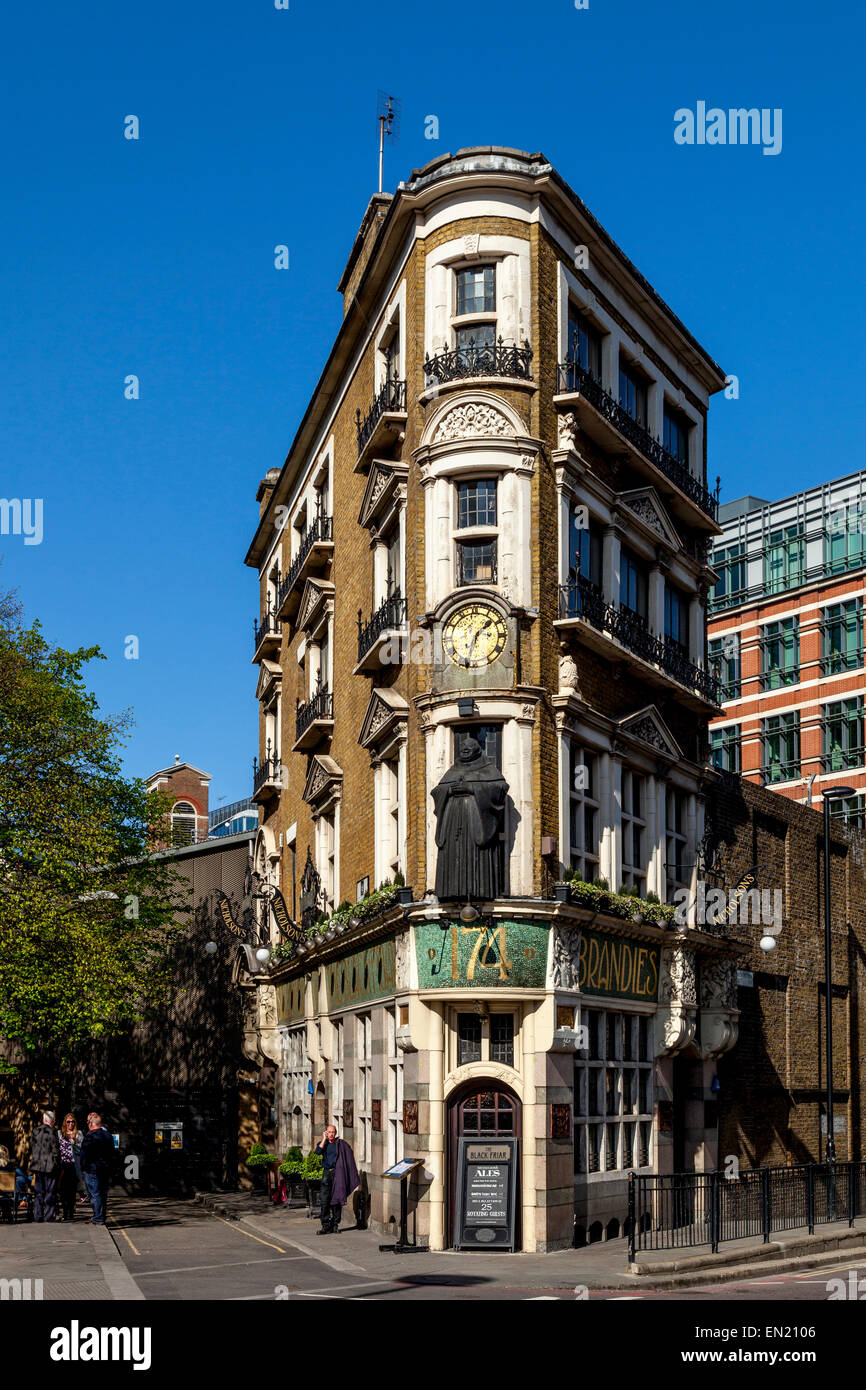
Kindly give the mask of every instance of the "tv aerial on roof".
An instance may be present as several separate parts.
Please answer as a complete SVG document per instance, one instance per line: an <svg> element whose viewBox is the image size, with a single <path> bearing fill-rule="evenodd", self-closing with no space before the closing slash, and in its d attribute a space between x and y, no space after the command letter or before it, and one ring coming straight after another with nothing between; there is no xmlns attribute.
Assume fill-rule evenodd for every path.
<svg viewBox="0 0 866 1390"><path fill-rule="evenodd" d="M380 194L383 190L383 165L384 145L386 140L393 145L398 144L402 101L398 98L387 94L380 89L377 98L377 121L379 129L379 175L378 190Z"/></svg>

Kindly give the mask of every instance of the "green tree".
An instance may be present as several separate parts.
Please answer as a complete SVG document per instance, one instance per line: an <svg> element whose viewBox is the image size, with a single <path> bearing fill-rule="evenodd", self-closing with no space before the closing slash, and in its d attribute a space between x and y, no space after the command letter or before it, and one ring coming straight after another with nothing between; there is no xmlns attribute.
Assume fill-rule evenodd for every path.
<svg viewBox="0 0 866 1390"><path fill-rule="evenodd" d="M0 1070L12 1071L14 1061L39 1057L60 1068L69 1063L87 1042L117 1035L168 997L170 982L169 946L177 928L173 915L187 906L180 877L156 851L166 840L166 798L123 776L117 752L128 736L132 716L103 717L81 673L87 662L104 657L97 647L70 652L49 645L37 624L25 627L15 595L0 595L0 1038L5 1040Z"/></svg>

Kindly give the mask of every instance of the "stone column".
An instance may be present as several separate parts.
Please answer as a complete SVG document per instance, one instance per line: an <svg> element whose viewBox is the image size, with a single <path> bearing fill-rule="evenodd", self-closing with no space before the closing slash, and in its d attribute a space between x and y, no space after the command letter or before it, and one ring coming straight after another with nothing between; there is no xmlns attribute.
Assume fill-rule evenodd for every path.
<svg viewBox="0 0 866 1390"><path fill-rule="evenodd" d="M429 1149L428 1166L434 1178L429 1190L430 1224L429 1241L431 1250L445 1249L445 1205L447 1190L444 1082L445 1068L445 1029L443 1013L444 1005L431 1004L429 1023L428 1081L429 1087Z"/></svg>
<svg viewBox="0 0 866 1390"><path fill-rule="evenodd" d="M660 382L654 381L649 384L647 390L647 425L650 435L661 440L663 427L663 388Z"/></svg>
<svg viewBox="0 0 866 1390"><path fill-rule="evenodd" d="M663 570L657 562L650 568L648 591L648 619L650 630L657 635L662 635L664 631L664 593L665 583Z"/></svg>
<svg viewBox="0 0 866 1390"><path fill-rule="evenodd" d="M618 607L620 592L620 538L618 530L614 526L609 526L604 529L603 540L603 563L602 586L605 603Z"/></svg>
<svg viewBox="0 0 866 1390"><path fill-rule="evenodd" d="M705 657L704 605L699 595L694 595L689 602L689 657L697 665L703 665Z"/></svg>
<svg viewBox="0 0 866 1390"><path fill-rule="evenodd" d="M612 779L613 775L613 760L610 753L604 752L599 755L599 806L600 828L599 865L599 876L606 879L613 890L616 859L616 853L614 841L614 824L616 813L613 797Z"/></svg>
<svg viewBox="0 0 866 1390"><path fill-rule="evenodd" d="M646 808L645 812L647 844L647 890L656 892L663 901L663 890L660 886L664 876L663 862L664 856L662 849L664 824L659 822L659 813L658 783L655 776L650 774L646 778Z"/></svg>
<svg viewBox="0 0 866 1390"><path fill-rule="evenodd" d="M618 756L612 756L611 761L610 830L611 841L610 858L610 874L604 874L612 891L617 891L622 882L622 762Z"/></svg>
<svg viewBox="0 0 866 1390"><path fill-rule="evenodd" d="M544 1053L537 1060L535 1049L535 1023L534 1010L528 1006L524 1011L521 1025L522 1047L522 1070L526 1100L523 1106L522 1131L521 1191L523 1246L524 1252L534 1252L538 1244L546 1240L545 1209L536 1207L537 1165L536 1151L538 1136L544 1134L544 1105L538 1106L529 1097L536 1097L536 1064L544 1065ZM545 1228L539 1229L543 1221Z"/></svg>

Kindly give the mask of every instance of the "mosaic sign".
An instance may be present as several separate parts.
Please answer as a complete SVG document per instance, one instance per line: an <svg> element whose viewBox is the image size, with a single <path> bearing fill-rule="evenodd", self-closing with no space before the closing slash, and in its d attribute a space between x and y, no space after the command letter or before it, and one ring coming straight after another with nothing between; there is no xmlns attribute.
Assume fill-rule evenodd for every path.
<svg viewBox="0 0 866 1390"><path fill-rule="evenodd" d="M443 927L437 922L426 922L415 926L415 936L420 989L442 988L518 987L545 988L548 941L548 926L532 922L499 920L492 924L452 922Z"/></svg>
<svg viewBox="0 0 866 1390"><path fill-rule="evenodd" d="M306 980L303 976L290 982L276 985L275 989L278 1023L282 1025L299 1022L305 1018L305 998Z"/></svg>
<svg viewBox="0 0 866 1390"><path fill-rule="evenodd" d="M656 945L608 936L603 934L584 930L581 934L578 958L578 988L583 994L609 996L646 1002L656 1002L658 993L660 948Z"/></svg>
<svg viewBox="0 0 866 1390"><path fill-rule="evenodd" d="M338 1009L347 1005L370 1001L394 994L396 989L396 951L394 938L389 938L327 965L325 971L328 1006L329 1010Z"/></svg>

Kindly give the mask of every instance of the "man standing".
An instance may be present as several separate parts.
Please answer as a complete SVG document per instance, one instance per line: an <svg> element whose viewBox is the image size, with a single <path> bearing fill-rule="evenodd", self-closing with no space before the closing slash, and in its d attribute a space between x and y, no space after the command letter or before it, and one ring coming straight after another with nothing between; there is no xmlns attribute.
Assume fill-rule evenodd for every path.
<svg viewBox="0 0 866 1390"><path fill-rule="evenodd" d="M323 1175L321 1184L320 1229L318 1235L336 1233L339 1227L342 1207L360 1181L351 1146L347 1142L337 1138L336 1126L328 1125L314 1151L323 1158Z"/></svg>
<svg viewBox="0 0 866 1390"><path fill-rule="evenodd" d="M55 1220L57 1184L60 1167L60 1149L59 1140L55 1127L55 1116L53 1111L45 1111L42 1117L42 1124L33 1129L30 1144L31 1151L30 1170L34 1175L35 1187L34 1220L38 1222Z"/></svg>
<svg viewBox="0 0 866 1390"><path fill-rule="evenodd" d="M82 1173L93 1211L93 1215L90 1224L105 1225L108 1189L114 1150L113 1138L102 1125L101 1116L94 1111L88 1117L88 1131L81 1144L80 1157Z"/></svg>

